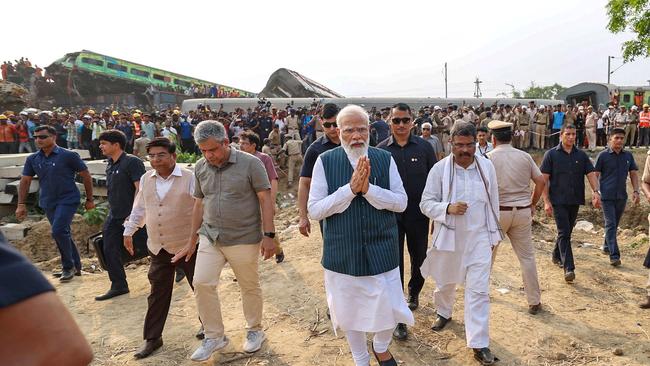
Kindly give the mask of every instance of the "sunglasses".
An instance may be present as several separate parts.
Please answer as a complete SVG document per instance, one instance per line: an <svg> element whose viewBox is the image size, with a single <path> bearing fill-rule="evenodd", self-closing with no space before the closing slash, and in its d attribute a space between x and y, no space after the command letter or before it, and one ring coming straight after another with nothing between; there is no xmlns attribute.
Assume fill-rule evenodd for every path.
<svg viewBox="0 0 650 366"><path fill-rule="evenodd" d="M325 122L321 125L326 128L337 127L337 123L335 122Z"/></svg>
<svg viewBox="0 0 650 366"><path fill-rule="evenodd" d="M422 130L424 131L425 130L429 131L431 129L429 128L423 128Z"/></svg>
<svg viewBox="0 0 650 366"><path fill-rule="evenodd" d="M32 136L36 139L46 139L52 136L48 135L34 135Z"/></svg>
<svg viewBox="0 0 650 366"><path fill-rule="evenodd" d="M409 117L405 117L403 118L392 118L391 122L394 124L406 124L410 122L411 120L411 118Z"/></svg>

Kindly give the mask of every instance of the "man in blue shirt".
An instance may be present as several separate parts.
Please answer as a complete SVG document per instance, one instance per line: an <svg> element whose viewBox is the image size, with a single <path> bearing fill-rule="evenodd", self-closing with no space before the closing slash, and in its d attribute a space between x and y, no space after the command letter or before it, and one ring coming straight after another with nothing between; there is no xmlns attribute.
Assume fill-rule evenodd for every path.
<svg viewBox="0 0 650 366"><path fill-rule="evenodd" d="M603 212L605 225L605 237L603 251L610 256L610 264L618 267L621 263L616 234L619 223L625 209L627 200L626 181L629 174L633 188L633 203L638 204L640 199L639 190L638 168L631 153L623 149L625 141L625 130L621 128L614 128L610 133L610 146L601 152L598 156L595 167L596 175L599 179Z"/></svg>
<svg viewBox="0 0 650 366"><path fill-rule="evenodd" d="M196 153L196 149L193 137L192 135L193 131L193 125L187 121L187 116L182 115L180 125L179 123L180 129L181 145L184 152Z"/></svg>
<svg viewBox="0 0 650 366"><path fill-rule="evenodd" d="M566 282L572 282L575 278L575 268L571 246L571 234L576 221L579 206L585 204L585 193L584 178L585 174L592 189L592 203L596 208L600 208L600 192L598 188L598 180L594 172L593 166L586 153L575 146L576 136L576 129L574 125L566 125L560 131L561 143L547 151L544 156L540 169L543 174L546 184L544 195L545 209L548 216L554 215L558 234L552 258L553 262L564 268Z"/></svg>
<svg viewBox="0 0 650 366"><path fill-rule="evenodd" d="M390 133L390 128L388 124L381 118L381 112L377 112L375 115L375 120L370 125L371 132L371 136L374 136L375 141L375 145L387 139Z"/></svg>
<svg viewBox="0 0 650 366"><path fill-rule="evenodd" d="M559 142L560 136L560 130L562 129L564 121L565 113L561 111L561 105L556 106L556 110L553 114L551 135L550 137L551 141L550 146L556 146Z"/></svg>
<svg viewBox="0 0 650 366"><path fill-rule="evenodd" d="M85 164L77 153L62 148L56 145L56 131L53 126L43 125L35 128L33 136L40 150L30 155L25 162L19 187L18 204L16 211L16 219L23 220L26 215L26 207L25 203L31 182L34 176L38 176L40 187L39 206L44 209L52 230L52 236L56 243L61 256L62 270L60 274L60 281L65 282L70 281L74 275L81 275L81 265L79 253L71 235L70 225L79 205L80 199L80 194L75 182L76 172L82 177L87 199L85 205L86 210L94 208L91 176Z"/></svg>

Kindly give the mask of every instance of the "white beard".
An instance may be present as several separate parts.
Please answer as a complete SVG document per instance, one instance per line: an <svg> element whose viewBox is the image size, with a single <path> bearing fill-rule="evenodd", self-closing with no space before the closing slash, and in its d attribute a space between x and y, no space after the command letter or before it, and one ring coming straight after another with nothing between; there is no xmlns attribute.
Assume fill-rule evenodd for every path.
<svg viewBox="0 0 650 366"><path fill-rule="evenodd" d="M342 141L341 140L341 145L346 153L352 164L355 168L359 159L363 156L367 156L367 151L368 153L369 146L368 142L364 142L364 147L353 147Z"/></svg>

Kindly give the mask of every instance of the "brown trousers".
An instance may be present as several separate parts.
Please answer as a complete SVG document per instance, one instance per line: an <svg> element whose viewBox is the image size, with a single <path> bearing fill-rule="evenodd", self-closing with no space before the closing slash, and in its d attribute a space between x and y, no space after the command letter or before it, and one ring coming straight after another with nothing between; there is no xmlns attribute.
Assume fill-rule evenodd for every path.
<svg viewBox="0 0 650 366"><path fill-rule="evenodd" d="M196 259L196 251L189 262L181 260L175 264L171 263L172 255L162 249L156 256L150 252L151 262L148 274L149 281L151 285L151 292L148 298L148 307L145 319L144 328L144 340L152 340L161 337L169 310L172 297L176 266L180 267L184 272L189 285L194 289L192 284Z"/></svg>

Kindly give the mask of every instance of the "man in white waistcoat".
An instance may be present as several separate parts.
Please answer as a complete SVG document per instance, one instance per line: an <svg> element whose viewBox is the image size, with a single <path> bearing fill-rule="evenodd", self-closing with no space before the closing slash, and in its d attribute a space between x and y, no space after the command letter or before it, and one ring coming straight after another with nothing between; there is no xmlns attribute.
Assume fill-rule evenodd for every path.
<svg viewBox="0 0 650 366"><path fill-rule="evenodd" d="M148 299L148 307L144 325L144 346L133 356L139 359L147 357L163 345L162 333L170 306L174 282L175 268L180 267L184 272L191 287L196 259L196 252L189 261L171 262L172 257L186 245L187 238L191 236L191 215L194 204L193 192L194 188L194 174L176 164L176 145L166 137L157 137L148 143L146 148L151 165L154 169L147 172L141 177L139 187L130 216L124 223L124 245L130 254L134 255L133 236L136 231L146 225L148 237L147 244L151 260L148 276L152 288Z"/></svg>
<svg viewBox="0 0 650 366"><path fill-rule="evenodd" d="M496 359L489 349L489 314L490 310L489 287L492 248L503 238L499 226L499 196L495 170L491 162L484 157L475 155L476 143L476 128L470 123L456 123L452 129L451 134L452 153L433 167L429 173L420 205L422 212L434 221L434 231L432 237L432 245L421 268L422 274L433 278L436 283L434 294L437 317L432 329L436 331L441 331L451 319L457 285L465 283L465 306L464 315L467 344L474 352L474 357L483 365L492 365Z"/></svg>

